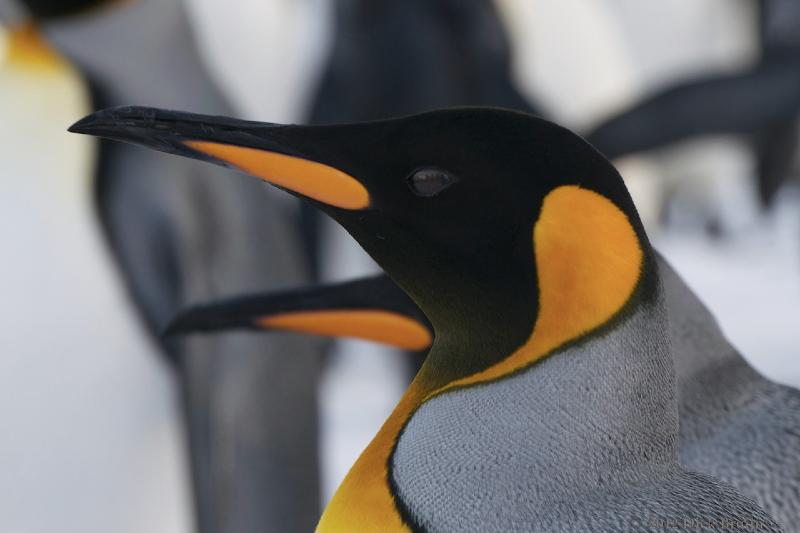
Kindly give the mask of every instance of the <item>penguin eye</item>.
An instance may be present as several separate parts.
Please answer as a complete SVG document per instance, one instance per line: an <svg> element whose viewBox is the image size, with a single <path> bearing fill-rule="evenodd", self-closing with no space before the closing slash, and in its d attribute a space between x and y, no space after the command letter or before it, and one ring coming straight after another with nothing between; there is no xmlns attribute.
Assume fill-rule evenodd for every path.
<svg viewBox="0 0 800 533"><path fill-rule="evenodd" d="M408 178L408 184L414 194L424 197L433 197L457 181L457 178L448 172L434 168L425 168L414 171Z"/></svg>

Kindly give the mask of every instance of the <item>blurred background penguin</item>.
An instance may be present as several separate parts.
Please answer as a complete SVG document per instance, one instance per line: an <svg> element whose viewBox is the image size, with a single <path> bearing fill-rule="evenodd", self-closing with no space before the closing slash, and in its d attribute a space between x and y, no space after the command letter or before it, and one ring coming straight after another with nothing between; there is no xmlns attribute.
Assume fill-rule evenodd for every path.
<svg viewBox="0 0 800 533"><path fill-rule="evenodd" d="M83 158L67 153L61 161L48 147L60 145L64 126L88 105L97 108L142 101L165 106L224 114L230 110L198 56L183 4L179 1L139 0L131 2L25 2L19 6L21 27L12 27L11 46L23 48L30 63L36 46L64 71L56 76L55 97L63 84L75 93L57 113L46 114L26 92L3 102L30 102L31 114L41 117L42 132L32 131L24 141L37 148L16 164L32 176L13 179L37 188L27 198L26 218L40 214L51 225L39 239L24 239L46 249L72 236L91 241L91 252L65 246L62 259L44 261L34 256L17 257L21 268L47 264L47 272L38 283L71 267L81 272L81 283L67 281L47 291L66 317L90 306L103 281L118 303L102 305L120 316L101 315L104 321L82 320L83 348L61 348L62 340L39 315L36 322L52 345L37 348L40 359L57 359L60 367L74 357L81 366L70 366L76 383L57 382L67 398L76 386L91 403L57 427L42 430L54 451L81 462L83 470L80 479L55 478L75 485L73 489L24 476L14 484L39 483L93 505L99 530L165 530L154 521L160 514L174 531L191 529L186 514L185 465L176 430L186 426L197 524L200 531L311 530L319 512L317 453L316 387L321 343L293 336L273 340L245 334L168 343L158 333L172 314L187 303L248 288L291 286L310 282L309 268L292 205L278 205L259 183L248 182L233 190L217 177L224 171L146 153L134 147L108 144L83 148ZM85 427L94 411L139 434L127 435L129 449L117 450L116 463L136 476L121 492L105 482L121 479L115 469L101 470L90 454L100 443L72 454L73 439L57 432L61 430L94 440L114 429ZM163 476L136 453L148 433L169 431L169 468ZM36 513L11 524L7 530L33 531L29 521L50 521L66 530L88 530L79 516ZM162 362L155 355L160 350L175 365L185 421L181 424ZM122 406L111 406L95 383L118 383L114 396ZM44 405L28 404L13 419L44 417ZM73 230L59 214L66 210L79 212L81 227ZM135 420L113 407L142 412L148 403L151 420ZM56 412L69 407L51 392L44 400ZM146 400L154 389L162 397L160 406ZM108 499L124 502L125 514L115 506L102 504ZM17 123L3 120L10 136L18 129ZM120 327L135 340L119 338ZM31 120L17 110L18 122ZM162 488L148 493L144 489L155 484ZM27 453L29 461L37 461L38 453ZM124 284L132 306L122 297ZM50 109L53 105L46 94L41 96ZM118 269L109 264L109 250Z"/></svg>
<svg viewBox="0 0 800 533"><path fill-rule="evenodd" d="M93 109L128 103L278 122L349 123L456 105L492 105L534 112L583 133L619 167L655 244L712 309L728 336L758 370L781 382L800 385L795 329L800 301L800 250L797 177L800 11L793 0L680 0L646 5L636 0L410 0L241 0L233 4L208 0L46 1L0 0L0 116L3 230L9 255L0 272L7 298L0 364L5 434L0 450L6 474L0 484L0 530L7 531L311 531L322 505L400 396L420 358L354 341L328 343L295 335L223 334L177 340L160 336L160 330L180 308L241 293L269 291L361 276L376 269L344 232L280 193L254 181L214 179L225 170L124 145L99 144L65 133L66 126Z"/></svg>

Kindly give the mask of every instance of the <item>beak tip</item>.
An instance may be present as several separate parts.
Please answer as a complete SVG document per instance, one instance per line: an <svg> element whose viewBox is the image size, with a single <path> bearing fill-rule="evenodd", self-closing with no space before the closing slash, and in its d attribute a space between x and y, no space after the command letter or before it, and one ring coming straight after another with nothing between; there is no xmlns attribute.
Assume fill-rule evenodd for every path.
<svg viewBox="0 0 800 533"><path fill-rule="evenodd" d="M117 108L96 111L76 121L68 128L68 132L73 133L95 135L102 135L105 126L106 127L115 125L117 116L116 112Z"/></svg>
<svg viewBox="0 0 800 533"><path fill-rule="evenodd" d="M96 111L82 118L71 125L68 129L70 133L101 135L107 131L113 131L123 127L133 125L141 127L147 127L154 119L157 110L150 108L135 106L119 106Z"/></svg>
<svg viewBox="0 0 800 533"><path fill-rule="evenodd" d="M90 132L92 124L95 122L94 115L88 115L72 124L67 130L69 133L85 134Z"/></svg>

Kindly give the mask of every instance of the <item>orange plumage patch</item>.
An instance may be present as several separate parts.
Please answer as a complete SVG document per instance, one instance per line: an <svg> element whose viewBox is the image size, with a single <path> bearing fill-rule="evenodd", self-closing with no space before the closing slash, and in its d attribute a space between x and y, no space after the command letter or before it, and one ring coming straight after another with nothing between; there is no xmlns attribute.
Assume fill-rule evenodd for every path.
<svg viewBox="0 0 800 533"><path fill-rule="evenodd" d="M625 214L608 199L594 192L574 186L561 186L550 192L544 200L540 216L535 225L533 239L538 276L539 298L539 312L534 329L528 341L518 350L505 359L481 372L453 382L443 389L473 384L502 377L531 364L564 344L576 339L608 322L628 301L637 285L641 272L643 253L636 234Z"/></svg>

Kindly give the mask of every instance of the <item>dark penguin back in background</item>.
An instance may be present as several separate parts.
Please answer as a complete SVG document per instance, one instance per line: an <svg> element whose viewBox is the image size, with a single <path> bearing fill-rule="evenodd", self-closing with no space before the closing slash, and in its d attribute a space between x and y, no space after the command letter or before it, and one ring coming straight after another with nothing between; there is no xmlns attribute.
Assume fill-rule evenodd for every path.
<svg viewBox="0 0 800 533"><path fill-rule="evenodd" d="M533 107L514 88L511 78L509 41L493 2L485 0L409 0L402 2L379 0L338 0L336 7L336 34L330 61L322 80L309 117L313 124L370 120L410 114L443 107L470 105L488 105L533 111Z"/></svg>
<svg viewBox="0 0 800 533"><path fill-rule="evenodd" d="M759 4L760 26L760 35L763 47L767 50L790 49L800 49L800 3L795 0L760 0Z"/></svg>
<svg viewBox="0 0 800 533"><path fill-rule="evenodd" d="M785 182L792 180L797 180L800 175L798 164L798 149L800 145L800 120L796 109L794 114L788 114L784 120L777 120L755 135L754 141L756 152L760 196L765 205L771 205L778 191ZM800 3L795 0L760 0L759 5L759 33L762 49L762 61L767 62L786 63L788 68L800 72ZM800 107L798 102L795 107Z"/></svg>

